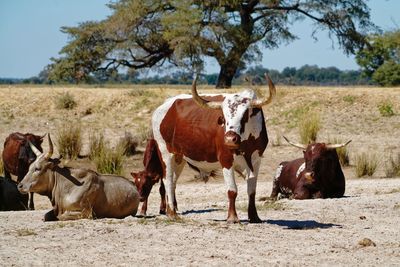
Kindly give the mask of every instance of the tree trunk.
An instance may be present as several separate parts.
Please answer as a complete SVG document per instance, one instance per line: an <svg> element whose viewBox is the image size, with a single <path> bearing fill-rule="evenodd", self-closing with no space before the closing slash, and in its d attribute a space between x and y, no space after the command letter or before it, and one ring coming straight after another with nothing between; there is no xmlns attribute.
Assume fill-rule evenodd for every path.
<svg viewBox="0 0 400 267"><path fill-rule="evenodd" d="M235 67L230 64L223 64L221 66L217 82L216 87L217 88L230 88L232 84L232 81L236 71L237 67L238 66Z"/></svg>

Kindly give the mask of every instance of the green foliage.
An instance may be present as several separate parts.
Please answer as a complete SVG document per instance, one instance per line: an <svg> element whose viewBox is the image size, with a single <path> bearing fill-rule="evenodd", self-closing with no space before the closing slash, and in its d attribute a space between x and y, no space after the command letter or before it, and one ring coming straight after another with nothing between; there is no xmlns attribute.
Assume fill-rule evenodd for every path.
<svg viewBox="0 0 400 267"><path fill-rule="evenodd" d="M81 151L82 145L81 124L74 122L67 122L62 125L59 129L57 135L57 146L60 154L63 158L72 159L76 159Z"/></svg>
<svg viewBox="0 0 400 267"><path fill-rule="evenodd" d="M382 116L386 117L390 117L394 115L393 106L391 102L390 101L387 101L380 103L378 106L379 111Z"/></svg>
<svg viewBox="0 0 400 267"><path fill-rule="evenodd" d="M348 102L346 103L353 104L355 101L356 97L352 95L347 95L343 97L343 101Z"/></svg>
<svg viewBox="0 0 400 267"><path fill-rule="evenodd" d="M107 145L105 145L104 148L96 153L97 154L94 158L94 162L96 166L98 172L104 174L112 174L121 175L123 171L124 150L119 147L113 149Z"/></svg>
<svg viewBox="0 0 400 267"><path fill-rule="evenodd" d="M337 148L336 150L341 166L349 166L350 161L349 156L349 152L346 145L345 147ZM329 143L334 144L340 144L344 143L343 140L342 140L338 138L334 138L330 140L329 139Z"/></svg>
<svg viewBox="0 0 400 267"><path fill-rule="evenodd" d="M364 42L364 33L373 27L369 14L369 10L364 0L335 0L329 1L311 0L299 1L295 0L281 1L165 1L153 0L145 1L133 0L121 0L107 4L112 10L112 14L102 21L81 23L78 27L63 27L62 31L69 35L69 43L61 50L59 59L54 59L48 79L58 81L90 81L90 74L100 71L107 75L107 70L114 70L122 67L134 69L149 68L162 65L166 62L195 71L203 69L205 57L213 57L220 64L221 70L216 87L230 87L232 79L238 70L243 69L248 62L253 63L261 58L261 47L274 48L282 44L296 39L296 35L289 28L293 23L308 18L312 23L314 32L325 29L331 37L336 37L341 48L347 53L354 53Z"/></svg>
<svg viewBox="0 0 400 267"><path fill-rule="evenodd" d="M365 152L362 153L356 156L355 161L355 172L357 177L362 177L366 175L371 176L374 174L378 166L378 159L376 155L377 154L370 153L366 154Z"/></svg>
<svg viewBox="0 0 400 267"><path fill-rule="evenodd" d="M73 96L68 92L64 92L56 96L55 101L56 107L59 109L72 109L77 106L77 104Z"/></svg>
<svg viewBox="0 0 400 267"><path fill-rule="evenodd" d="M361 67L366 76L372 77L374 81L383 86L394 86L400 84L400 30L398 30L385 32L384 34L378 34L370 35L368 39L370 43L357 53L356 58L357 62Z"/></svg>
<svg viewBox="0 0 400 267"><path fill-rule="evenodd" d="M389 162L385 164L385 175L387 178L398 177L400 176L400 152L399 154L398 152L397 157L393 157L393 155L390 155Z"/></svg>
<svg viewBox="0 0 400 267"><path fill-rule="evenodd" d="M304 114L302 118L299 122L299 131L300 139L301 143L306 144L308 144L316 141L318 133L321 128L321 122L319 114L315 112L307 112L309 113Z"/></svg>

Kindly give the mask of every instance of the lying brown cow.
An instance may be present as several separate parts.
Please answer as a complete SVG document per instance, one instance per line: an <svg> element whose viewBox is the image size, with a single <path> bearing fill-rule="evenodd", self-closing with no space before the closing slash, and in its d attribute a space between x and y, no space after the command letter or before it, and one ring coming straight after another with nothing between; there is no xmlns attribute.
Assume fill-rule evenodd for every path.
<svg viewBox="0 0 400 267"><path fill-rule="evenodd" d="M36 159L36 155L32 151L29 146L28 141L29 141L42 152L41 144L45 135L39 136L29 133L24 134L17 132L10 134L6 139L4 143L4 147L2 155L4 166L4 171L5 177L11 179L11 174L16 175L17 177L17 182L21 181L28 171L30 164ZM31 193L30 198L29 205L29 209L34 210L33 193Z"/></svg>
<svg viewBox="0 0 400 267"><path fill-rule="evenodd" d="M148 139L147 144L145 151L143 160L144 170L136 173L132 172L131 174L133 177L140 196L140 201L143 202L142 207L140 213L141 216L145 216L147 211L148 198L152 188L155 183L160 182L160 186L159 190L161 197L160 211L158 212L161 214L166 214L166 210L165 189L164 184L162 178L164 176L163 171L162 163L160 159L160 154L157 143L154 139Z"/></svg>
<svg viewBox="0 0 400 267"><path fill-rule="evenodd" d="M135 216L139 203L139 196L135 184L121 176L107 175L100 175L93 171L84 169L77 169L58 166L59 160L50 158L53 152L53 145L49 134L49 152L45 154L40 152L35 146L30 143L31 150L36 154L37 158L30 166L28 172L18 186L21 193L35 192L49 197L53 206L52 210L45 214L44 221L61 220L67 220L85 218L123 218L130 215Z"/></svg>
<svg viewBox="0 0 400 267"><path fill-rule="evenodd" d="M292 143L285 137L283 138L290 144L304 150L304 158L300 158L289 162L282 162L277 169L276 174L274 178L271 198L277 199L279 193L285 197L290 197L296 199L325 198L330 198L343 197L345 190L345 178L342 171L336 150L338 148L346 146L351 140L343 144L336 144L314 143L306 145Z"/></svg>

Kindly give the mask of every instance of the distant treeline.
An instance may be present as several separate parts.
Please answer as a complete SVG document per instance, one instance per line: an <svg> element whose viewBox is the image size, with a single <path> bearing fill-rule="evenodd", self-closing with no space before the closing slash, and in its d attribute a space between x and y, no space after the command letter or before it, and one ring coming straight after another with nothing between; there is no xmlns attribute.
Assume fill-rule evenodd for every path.
<svg viewBox="0 0 400 267"><path fill-rule="evenodd" d="M297 69L294 67L287 67L280 71L271 69L267 69L261 66L253 67L241 72L238 72L233 81L233 85L247 84L249 80L254 84L261 84L265 83L264 77L264 73L268 73L271 78L276 84L296 85L367 85L372 84L371 79L363 76L359 70L341 70L335 67L321 68L315 65L305 65ZM123 74L115 72L101 73L97 73L91 76L88 84L191 84L194 75L187 72L178 71L164 76L159 75L155 75L147 77L140 77L139 73L135 72L130 72ZM43 71L37 76L26 79L18 79L0 78L0 84L54 84L46 78L48 77ZM216 85L218 74L207 74L201 76L200 82L212 85Z"/></svg>

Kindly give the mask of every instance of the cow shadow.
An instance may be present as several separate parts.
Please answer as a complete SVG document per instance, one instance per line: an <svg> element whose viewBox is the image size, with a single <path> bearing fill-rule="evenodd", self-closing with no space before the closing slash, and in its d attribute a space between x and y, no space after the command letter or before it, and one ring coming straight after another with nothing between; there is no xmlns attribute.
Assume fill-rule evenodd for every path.
<svg viewBox="0 0 400 267"><path fill-rule="evenodd" d="M181 215L194 214L198 214L209 213L217 211L219 211L222 209L214 208L209 208L209 209L193 210L187 210L182 212Z"/></svg>
<svg viewBox="0 0 400 267"><path fill-rule="evenodd" d="M325 229L334 227L341 228L342 228L342 226L338 224L326 223L320 223L314 220L267 220L263 222L265 223L272 224L280 226L284 229L302 230L315 229Z"/></svg>

